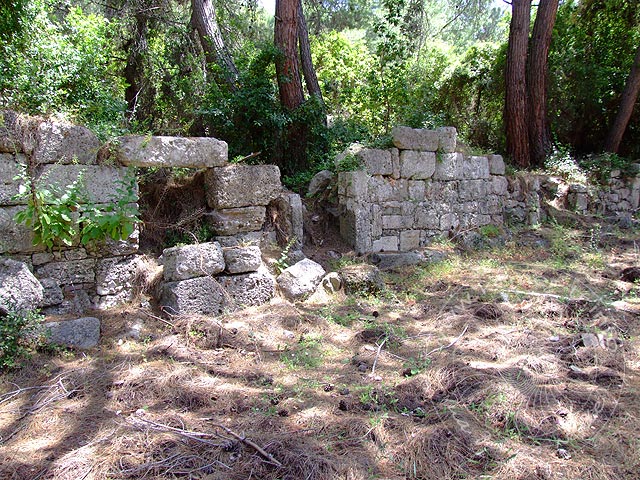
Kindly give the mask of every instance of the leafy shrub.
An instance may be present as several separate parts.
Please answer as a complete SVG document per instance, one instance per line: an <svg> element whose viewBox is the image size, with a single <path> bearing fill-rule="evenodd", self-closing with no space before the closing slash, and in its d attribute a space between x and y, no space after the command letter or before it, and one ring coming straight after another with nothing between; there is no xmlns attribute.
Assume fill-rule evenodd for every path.
<svg viewBox="0 0 640 480"><path fill-rule="evenodd" d="M20 312L10 309L6 316L0 316L0 370L12 368L18 366L21 359L29 356L36 348L44 343L44 331L41 324L43 317L36 312L30 311L24 312Z"/></svg>

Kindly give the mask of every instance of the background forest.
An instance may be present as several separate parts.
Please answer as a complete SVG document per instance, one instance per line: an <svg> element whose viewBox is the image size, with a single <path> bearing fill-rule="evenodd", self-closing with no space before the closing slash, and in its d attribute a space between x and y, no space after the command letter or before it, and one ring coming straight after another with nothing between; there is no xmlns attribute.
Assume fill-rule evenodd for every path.
<svg viewBox="0 0 640 480"><path fill-rule="evenodd" d="M567 0L554 9L546 79L548 139L543 155L522 161L507 138L509 125L516 125L505 108L507 58L512 6L490 0L306 0L302 3L306 30L320 93L306 82L303 100L294 106L282 104L276 68L287 54L274 46L274 19L254 0L222 1L200 0L8 0L0 5L0 105L33 114L55 114L86 124L104 139L126 133L214 136L229 142L231 159L261 152L250 160L281 165L291 187L300 188L313 173L331 164L332 156L354 140L383 145L391 126L433 127L455 125L463 142L473 149L511 154L512 163L522 166L543 166L544 160L561 161L604 151L635 61L638 71L640 38L640 11L637 0ZM629 121L619 148L607 150L635 158L640 152L640 113L636 109ZM530 30L533 44L538 6L519 0L512 5L530 16L519 18L525 24L525 51ZM292 152L298 142L304 145L304 151ZM298 3L281 0L279 8ZM305 125L303 132L291 130L296 125ZM556 3L543 0L539 9Z"/></svg>

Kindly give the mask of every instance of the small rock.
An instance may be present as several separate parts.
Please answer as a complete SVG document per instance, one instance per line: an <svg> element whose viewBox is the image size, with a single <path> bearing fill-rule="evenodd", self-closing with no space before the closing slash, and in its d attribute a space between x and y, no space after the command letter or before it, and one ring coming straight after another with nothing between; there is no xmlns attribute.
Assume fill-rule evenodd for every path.
<svg viewBox="0 0 640 480"><path fill-rule="evenodd" d="M324 289L329 293L334 293L338 291L342 288L342 281L340 275L336 272L331 272L323 278L321 283Z"/></svg>
<svg viewBox="0 0 640 480"><path fill-rule="evenodd" d="M384 290L384 283L379 269L373 265L362 264L343 267L339 272L347 294L377 294Z"/></svg>
<svg viewBox="0 0 640 480"><path fill-rule="evenodd" d="M276 281L283 294L289 299L294 301L302 299L312 293L325 275L324 269L318 264L309 259L305 259L286 269L277 277Z"/></svg>
<svg viewBox="0 0 640 480"><path fill-rule="evenodd" d="M323 386L323 390L326 392L330 392L334 390L334 385L329 383L330 384L326 384Z"/></svg>
<svg viewBox="0 0 640 480"><path fill-rule="evenodd" d="M349 395L350 391L348 388L344 387L340 389L338 393L344 396Z"/></svg>
<svg viewBox="0 0 640 480"><path fill-rule="evenodd" d="M572 458L571 454L565 449L563 448L558 448L556 452L557 457L563 459L568 460Z"/></svg>
<svg viewBox="0 0 640 480"><path fill-rule="evenodd" d="M582 333L581 338L583 346L588 347L599 347L600 345L600 341L596 335L595 334L587 333Z"/></svg>
<svg viewBox="0 0 640 480"><path fill-rule="evenodd" d="M368 365L364 364L365 363L360 363L357 367L358 371L363 372L369 371L367 370L369 369Z"/></svg>

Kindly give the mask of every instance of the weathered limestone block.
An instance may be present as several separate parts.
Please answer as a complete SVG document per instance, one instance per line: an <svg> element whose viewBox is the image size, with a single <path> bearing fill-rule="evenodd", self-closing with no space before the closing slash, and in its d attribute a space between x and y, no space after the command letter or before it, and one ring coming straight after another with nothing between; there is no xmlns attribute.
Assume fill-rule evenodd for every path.
<svg viewBox="0 0 640 480"><path fill-rule="evenodd" d="M352 246L357 254L369 252L372 244L371 223L371 207L368 203L364 205L355 205L351 208L346 209L343 215L340 216L340 234L345 241Z"/></svg>
<svg viewBox="0 0 640 480"><path fill-rule="evenodd" d="M487 182L483 180L467 180L459 182L459 197L461 201L473 200L482 198L487 195Z"/></svg>
<svg viewBox="0 0 640 480"><path fill-rule="evenodd" d="M254 272L258 270L262 264L260 247L253 245L255 246L237 247L231 247L223 248L223 253L226 272L232 274L239 274L243 273Z"/></svg>
<svg viewBox="0 0 640 480"><path fill-rule="evenodd" d="M463 178L464 174L464 166L465 162L462 153L449 153L447 154L441 154L438 159L433 177L436 180L458 180Z"/></svg>
<svg viewBox="0 0 640 480"><path fill-rule="evenodd" d="M374 176L369 178L368 185L368 194L367 201L378 203L393 201L402 201L408 199L408 181L404 179L392 180L379 176Z"/></svg>
<svg viewBox="0 0 640 480"><path fill-rule="evenodd" d="M230 305L229 295L220 284L217 280L209 276L205 276L176 282L165 283L160 301L161 308L165 311L171 314L189 314L218 315L223 313L225 309Z"/></svg>
<svg viewBox="0 0 640 480"><path fill-rule="evenodd" d="M412 225L412 218L407 219L407 217L400 215L382 215L382 226L383 230L396 229L401 229L410 228Z"/></svg>
<svg viewBox="0 0 640 480"><path fill-rule="evenodd" d="M365 167L366 172L372 175L381 175L388 176L392 175L393 171L392 156L390 151L388 150L364 148L355 155L361 160Z"/></svg>
<svg viewBox="0 0 640 480"><path fill-rule="evenodd" d="M399 247L398 242L398 236L387 235L380 238L372 242L371 252L389 252L398 251Z"/></svg>
<svg viewBox="0 0 640 480"><path fill-rule="evenodd" d="M422 208L416 211L415 220L415 227L421 229L427 229L431 230L440 228L440 220L439 216L436 211L430 209Z"/></svg>
<svg viewBox="0 0 640 480"><path fill-rule="evenodd" d="M140 264L138 256L128 256L124 257L106 258L97 260L96 267L96 293L101 296L106 295L116 295L121 294L126 300L130 300L133 294L135 279Z"/></svg>
<svg viewBox="0 0 640 480"><path fill-rule="evenodd" d="M145 136L131 135L117 138L116 156L118 161L124 165L144 167L168 167L207 168L220 167L226 165L228 158L228 147L226 142L208 137L195 137Z"/></svg>
<svg viewBox="0 0 640 480"><path fill-rule="evenodd" d="M504 196L508 194L508 188L509 184L507 179L502 176L492 176L490 180L491 184L490 191L497 195Z"/></svg>
<svg viewBox="0 0 640 480"><path fill-rule="evenodd" d="M459 200L458 183L457 181L439 181L437 182L431 182L426 184L426 188L425 197L427 201L434 202L445 203L450 205L454 204Z"/></svg>
<svg viewBox="0 0 640 480"><path fill-rule="evenodd" d="M46 315L77 315L82 314L89 309L96 307L92 303L87 291L81 286L69 289L69 286L65 286L64 289L65 290L64 294L65 298L61 303L42 308L42 313Z"/></svg>
<svg viewBox="0 0 640 480"><path fill-rule="evenodd" d="M28 268L25 263L7 258L0 258L0 316L10 310L15 310L19 312L34 310L40 305L43 299L44 290L42 286Z"/></svg>
<svg viewBox="0 0 640 480"><path fill-rule="evenodd" d="M217 209L225 209L252 206L265 206L278 197L282 191L279 168L274 165L228 165L228 166L209 169L205 174L205 184L208 206Z"/></svg>
<svg viewBox="0 0 640 480"><path fill-rule="evenodd" d="M93 132L83 126L69 124L56 121L46 121L39 124L37 132L38 140L34 154L35 162L43 164L74 164L91 165L96 163L97 153L100 147L100 142Z"/></svg>
<svg viewBox="0 0 640 480"><path fill-rule="evenodd" d="M54 262L36 267L36 275L40 278L53 278L57 280L60 285L71 285L86 284L95 282L95 271L96 259L85 259L83 260Z"/></svg>
<svg viewBox="0 0 640 480"><path fill-rule="evenodd" d="M163 250L163 258L164 268L163 273L165 281L177 281L210 275L214 275L225 270L225 266L222 248L218 242L211 242L199 244L174 247Z"/></svg>
<svg viewBox="0 0 640 480"><path fill-rule="evenodd" d="M0 110L0 153L16 153L22 151L20 136L21 131L19 123L19 116L16 112L9 110Z"/></svg>
<svg viewBox="0 0 640 480"><path fill-rule="evenodd" d="M117 189L122 188L121 183L125 180L127 173L127 169L122 167L117 167L90 165L55 165L46 165L36 180L36 188L56 188L63 191L74 182L79 180L90 201L94 203L111 203L117 196Z"/></svg>
<svg viewBox="0 0 640 480"><path fill-rule="evenodd" d="M303 207L301 198L298 194L289 192L284 192L269 205L269 209L276 209L277 215L270 215L271 219L275 218L275 222L277 229L282 235L286 242L293 241L290 249L301 249L303 244L304 229Z"/></svg>
<svg viewBox="0 0 640 480"><path fill-rule="evenodd" d="M382 220L383 212L381 206L376 204L371 204L371 238L378 238L382 236L383 226Z"/></svg>
<svg viewBox="0 0 640 480"><path fill-rule="evenodd" d="M416 249L420 247L420 238L421 234L419 230L405 230L400 232L399 237L399 250L402 252L407 252Z"/></svg>
<svg viewBox="0 0 640 480"><path fill-rule="evenodd" d="M391 155L392 167L392 175L391 173L392 178L396 179L400 178L400 151L396 148L390 148L389 151Z"/></svg>
<svg viewBox="0 0 640 480"><path fill-rule="evenodd" d="M422 129L414 129L409 127L400 126L392 128L392 132L393 142L396 147L402 150L413 150L435 152L437 151L439 147L440 137L437 131Z"/></svg>
<svg viewBox="0 0 640 480"><path fill-rule="evenodd" d="M379 269L383 271L398 269L408 266L417 265L427 263L428 259L421 252L413 251L404 251L406 252L388 253L373 253L368 260Z"/></svg>
<svg viewBox="0 0 640 480"><path fill-rule="evenodd" d="M101 323L99 319L92 317L86 317L73 320L58 322L49 322L44 324L44 328L48 335L48 340L51 344L84 349L95 347L99 343Z"/></svg>
<svg viewBox="0 0 640 480"><path fill-rule="evenodd" d="M445 231L449 231L456 228L460 225L460 222L457 214L453 213L448 213L441 216L440 221L440 230Z"/></svg>
<svg viewBox="0 0 640 480"><path fill-rule="evenodd" d="M326 273L322 266L309 259L305 259L284 270L276 279L277 284L287 299L294 301L303 299L314 291Z"/></svg>
<svg viewBox="0 0 640 480"><path fill-rule="evenodd" d="M487 215L471 213L469 214L465 214L461 216L459 224L461 228L475 228L490 224L491 222L491 216Z"/></svg>
<svg viewBox="0 0 640 480"><path fill-rule="evenodd" d="M338 174L338 193L340 196L344 196L358 200L362 200L364 201L368 199L367 195L368 183L370 177L365 170L356 170L358 171L340 172Z"/></svg>
<svg viewBox="0 0 640 480"><path fill-rule="evenodd" d="M456 151L457 141L457 132L455 127L441 127L437 129L438 137L438 151L444 153L452 153Z"/></svg>
<svg viewBox="0 0 640 480"><path fill-rule="evenodd" d="M489 162L487 157L481 156L472 156L465 159L463 170L463 177L467 179L488 179L490 175L489 166Z"/></svg>
<svg viewBox="0 0 640 480"><path fill-rule="evenodd" d="M409 180L408 183L408 196L409 200L420 201L425 200L426 189L426 185L424 181L414 180Z"/></svg>
<svg viewBox="0 0 640 480"><path fill-rule="evenodd" d="M61 304L64 300L64 295L62 290L57 280L50 278L41 278L39 281L43 288L43 299L39 306L44 307L48 307Z"/></svg>
<svg viewBox="0 0 640 480"><path fill-rule="evenodd" d="M260 230L265 222L266 214L266 207L260 206L226 209L213 211L207 214L207 221L217 235L227 236L240 234L246 232L254 232Z"/></svg>
<svg viewBox="0 0 640 480"><path fill-rule="evenodd" d="M491 175L505 175L506 170L504 161L502 155L489 155L488 158L489 166L489 170Z"/></svg>
<svg viewBox="0 0 640 480"><path fill-rule="evenodd" d="M377 294L384 290L385 286L379 269L373 265L365 264L352 265L341 268L338 272L342 278L342 282L345 288L345 293L350 294Z"/></svg>
<svg viewBox="0 0 640 480"><path fill-rule="evenodd" d="M20 164L26 163L26 157L21 154L11 155L13 154L0 153L0 206L26 205L27 198L14 198L21 190L21 186L26 189L26 184L19 179L13 180L21 174Z"/></svg>
<svg viewBox="0 0 640 480"><path fill-rule="evenodd" d="M333 181L335 177L334 173L328 170L323 170L319 172L310 180L307 192L307 197L313 197L322 194L329 186Z"/></svg>
<svg viewBox="0 0 640 480"><path fill-rule="evenodd" d="M425 180L431 178L435 172L436 164L436 154L433 152L423 152L408 150L400 152L400 167L401 171L400 176L403 178L417 180Z"/></svg>
<svg viewBox="0 0 640 480"><path fill-rule="evenodd" d="M258 306L269 302L274 296L276 283L274 278L269 272L266 267L262 266L257 271L245 274L216 277L217 279L233 300L236 307Z"/></svg>
<svg viewBox="0 0 640 480"><path fill-rule="evenodd" d="M13 219L16 213L25 207L20 206L7 207L0 208L0 253L15 253L19 252L23 253L43 251L45 248L41 245L33 246L33 230L24 225L16 223Z"/></svg>

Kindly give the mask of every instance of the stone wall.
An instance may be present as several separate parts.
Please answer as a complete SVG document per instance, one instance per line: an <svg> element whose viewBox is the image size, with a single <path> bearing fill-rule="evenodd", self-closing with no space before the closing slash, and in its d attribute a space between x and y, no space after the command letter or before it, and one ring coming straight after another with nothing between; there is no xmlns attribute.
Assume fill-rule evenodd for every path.
<svg viewBox="0 0 640 480"><path fill-rule="evenodd" d="M461 229L471 229L490 224L502 224L504 220L503 211L508 186L503 159L500 155L478 156L466 156L456 151L456 130L450 126L430 131L397 126L392 132L394 148L374 149L353 146L335 160L340 164L348 154L358 158L365 169L338 173L338 200L341 212L340 229L342 236L353 246L357 253L408 251L428 245L434 238Z"/></svg>

